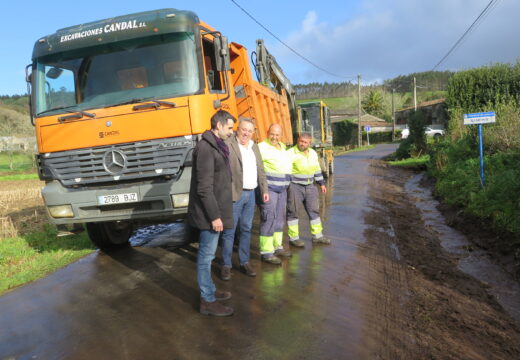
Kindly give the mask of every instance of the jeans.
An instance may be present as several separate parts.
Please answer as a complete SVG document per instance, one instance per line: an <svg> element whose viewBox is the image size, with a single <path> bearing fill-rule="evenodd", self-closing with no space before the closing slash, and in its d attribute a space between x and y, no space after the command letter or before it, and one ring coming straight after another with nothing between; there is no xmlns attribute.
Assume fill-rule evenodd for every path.
<svg viewBox="0 0 520 360"><path fill-rule="evenodd" d="M239 223L240 234L239 243L239 260L241 265L248 263L250 258L250 248L251 232L255 207L256 205L254 191L242 191L241 199L233 203L233 211L234 225L232 229L225 229L223 233L222 244L222 248L223 266L232 267L232 260L231 262L234 239L238 223Z"/></svg>
<svg viewBox="0 0 520 360"><path fill-rule="evenodd" d="M212 302L216 300L214 295L216 288L212 280L211 273L211 267L212 261L215 257L215 254L218 243L219 233L212 230L201 230L199 237L199 247L197 257L197 278L199 286L201 299L207 302Z"/></svg>

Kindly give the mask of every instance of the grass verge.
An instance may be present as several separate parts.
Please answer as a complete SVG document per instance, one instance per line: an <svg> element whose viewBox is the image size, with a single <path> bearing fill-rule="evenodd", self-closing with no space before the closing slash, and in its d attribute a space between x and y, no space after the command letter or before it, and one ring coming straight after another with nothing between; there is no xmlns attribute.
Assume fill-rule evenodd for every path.
<svg viewBox="0 0 520 360"><path fill-rule="evenodd" d="M94 247L87 236L86 232L76 235L58 238L56 229L50 225L46 225L42 231L31 233L17 237L0 239L0 295L14 288L42 277L89 254L94 251Z"/></svg>
<svg viewBox="0 0 520 360"><path fill-rule="evenodd" d="M348 150L344 150L344 147L342 146L338 146L334 147L333 152L334 150L334 156L337 156L342 155L348 153L362 151L369 150L375 148L376 145L366 145L368 146L357 147L353 149Z"/></svg>
<svg viewBox="0 0 520 360"><path fill-rule="evenodd" d="M412 169L425 170L430 160L430 156L428 155L424 155L422 156L409 158L400 160L388 161L389 165L400 167Z"/></svg>
<svg viewBox="0 0 520 360"><path fill-rule="evenodd" d="M26 174L28 173L22 173L24 174L20 174L2 175L0 177L0 181L8 181L13 180L17 181L18 180L26 180L39 179L38 174L32 173Z"/></svg>

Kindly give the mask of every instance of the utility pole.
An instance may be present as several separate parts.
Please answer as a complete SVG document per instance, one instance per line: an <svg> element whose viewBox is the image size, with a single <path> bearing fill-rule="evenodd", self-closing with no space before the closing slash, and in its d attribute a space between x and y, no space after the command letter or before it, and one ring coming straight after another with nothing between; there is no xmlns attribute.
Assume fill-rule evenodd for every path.
<svg viewBox="0 0 520 360"><path fill-rule="evenodd" d="M414 75L413 80L413 92L414 102L414 106L415 112L417 109L417 98L416 89L417 87L416 82L416 78Z"/></svg>
<svg viewBox="0 0 520 360"><path fill-rule="evenodd" d="M361 147L362 145L361 126L361 75L358 75L358 147Z"/></svg>
<svg viewBox="0 0 520 360"><path fill-rule="evenodd" d="M392 141L395 141L395 129L396 123L395 114L394 97L395 90L393 87L392 92L392 97L391 101L392 107L392 120L393 124L392 131Z"/></svg>

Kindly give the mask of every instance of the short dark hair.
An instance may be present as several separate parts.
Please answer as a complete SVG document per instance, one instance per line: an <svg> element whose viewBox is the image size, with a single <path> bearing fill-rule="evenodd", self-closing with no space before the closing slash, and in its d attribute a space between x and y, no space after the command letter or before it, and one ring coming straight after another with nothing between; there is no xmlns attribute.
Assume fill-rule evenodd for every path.
<svg viewBox="0 0 520 360"><path fill-rule="evenodd" d="M217 127L217 123L221 123L223 126L227 124L228 120L229 119L233 120L233 123L236 123L236 118L228 112L224 110L219 110L212 116L211 121L211 129L216 129Z"/></svg>

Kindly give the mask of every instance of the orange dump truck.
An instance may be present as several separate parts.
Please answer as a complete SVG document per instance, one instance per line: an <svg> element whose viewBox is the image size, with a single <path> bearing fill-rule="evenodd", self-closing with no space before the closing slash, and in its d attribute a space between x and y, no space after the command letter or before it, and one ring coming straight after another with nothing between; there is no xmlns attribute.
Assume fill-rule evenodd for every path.
<svg viewBox="0 0 520 360"><path fill-rule="evenodd" d="M42 193L51 221L55 224L85 223L91 239L97 246L104 247L126 243L135 227L145 223L168 222L185 216L187 210L192 152L201 134L210 127L210 118L219 109L227 110L235 116L253 118L257 128L256 139L262 141L270 124L279 123L284 127L285 143L292 143L291 102L284 88L277 90L253 80L247 52L243 46L228 42L226 37L203 22L192 12L173 9L163 9L112 18L65 28L37 40L33 49L32 64L26 68L31 91L30 106L38 144L37 159L40 177L46 184Z"/></svg>

